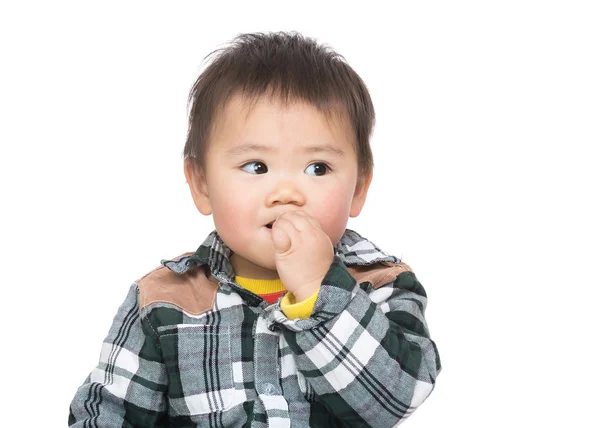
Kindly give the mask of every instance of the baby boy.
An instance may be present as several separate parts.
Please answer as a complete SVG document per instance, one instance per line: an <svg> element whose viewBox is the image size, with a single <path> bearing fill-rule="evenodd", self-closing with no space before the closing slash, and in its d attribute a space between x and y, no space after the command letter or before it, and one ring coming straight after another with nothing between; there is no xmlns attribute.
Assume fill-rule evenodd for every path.
<svg viewBox="0 0 600 428"><path fill-rule="evenodd" d="M188 136L184 151L184 171L195 205L202 215L212 215L215 229L195 252L162 261L160 266L133 283L103 345L98 366L79 389L70 407L69 426L85 427L393 427L410 415L430 394L442 365L425 321L426 293L408 266L347 227L348 218L360 215L372 179L373 163L369 142L375 116L371 98L362 80L338 53L296 33L241 34L226 48L218 51L192 87Z"/></svg>

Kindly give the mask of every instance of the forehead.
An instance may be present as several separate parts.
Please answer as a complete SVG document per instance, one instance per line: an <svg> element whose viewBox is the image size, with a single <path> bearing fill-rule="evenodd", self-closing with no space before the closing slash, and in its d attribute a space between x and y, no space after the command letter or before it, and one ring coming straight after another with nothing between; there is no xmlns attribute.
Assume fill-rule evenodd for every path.
<svg viewBox="0 0 600 428"><path fill-rule="evenodd" d="M252 145L275 149L279 147L292 148L324 147L334 152L343 152L350 156L355 153L355 141L350 122L346 114L338 109L323 111L304 101L293 100L287 103L277 97L262 96L253 100L235 94L216 115L210 139L210 151L230 151L236 147Z"/></svg>

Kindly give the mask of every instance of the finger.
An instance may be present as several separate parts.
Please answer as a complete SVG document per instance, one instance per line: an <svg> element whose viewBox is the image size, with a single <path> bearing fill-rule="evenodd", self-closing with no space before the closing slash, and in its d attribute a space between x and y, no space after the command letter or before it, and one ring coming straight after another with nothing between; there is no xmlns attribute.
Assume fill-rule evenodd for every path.
<svg viewBox="0 0 600 428"><path fill-rule="evenodd" d="M310 220L310 216L304 212L298 211L289 214L286 218L292 222L297 230L301 231L305 231L314 228L313 224Z"/></svg>
<svg viewBox="0 0 600 428"><path fill-rule="evenodd" d="M297 223L304 225L309 226L313 228L322 229L322 228L319 221L315 218L311 216L307 213L303 211L295 211L294 214L298 214L304 221ZM305 228L303 225L301 230L306 230L306 226Z"/></svg>
<svg viewBox="0 0 600 428"><path fill-rule="evenodd" d="M288 218L280 216L273 224L272 228L273 232L278 231L284 231L287 235L291 241L290 246L296 241L296 242L300 240L300 231L295 227L293 222Z"/></svg>
<svg viewBox="0 0 600 428"><path fill-rule="evenodd" d="M276 252L281 254L286 252L290 249L292 244L289 236L287 232L282 228L273 228L271 236L274 248Z"/></svg>
<svg viewBox="0 0 600 428"><path fill-rule="evenodd" d="M291 227L295 229L298 233L301 229L296 228L295 224L296 222L293 217L294 217L292 213L285 213L279 216L278 216L274 223L273 222L273 227L283 227L286 225L287 228Z"/></svg>
<svg viewBox="0 0 600 428"><path fill-rule="evenodd" d="M309 215L310 214L305 214L308 220L315 228L322 229L322 227L318 219L314 217Z"/></svg>

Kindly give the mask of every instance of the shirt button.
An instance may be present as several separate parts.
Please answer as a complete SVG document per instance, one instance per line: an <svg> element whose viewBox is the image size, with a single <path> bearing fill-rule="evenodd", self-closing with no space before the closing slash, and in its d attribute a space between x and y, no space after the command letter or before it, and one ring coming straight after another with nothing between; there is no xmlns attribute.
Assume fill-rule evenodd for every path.
<svg viewBox="0 0 600 428"><path fill-rule="evenodd" d="M277 391L274 385L270 383L267 383L263 385L263 393L266 395L270 395L268 396L274 395L278 392Z"/></svg>

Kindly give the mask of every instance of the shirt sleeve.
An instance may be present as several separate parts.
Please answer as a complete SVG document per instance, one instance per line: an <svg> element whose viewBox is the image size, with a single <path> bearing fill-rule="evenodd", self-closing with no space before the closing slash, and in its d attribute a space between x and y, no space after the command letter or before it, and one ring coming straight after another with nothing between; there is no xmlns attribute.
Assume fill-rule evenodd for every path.
<svg viewBox="0 0 600 428"><path fill-rule="evenodd" d="M98 365L79 388L70 406L68 425L74 427L100 427L107 428L128 426L133 427L168 427L168 419L166 394L167 388L167 378L158 343L158 339L147 319L140 316L137 285L133 283L124 302L120 307L102 347Z"/></svg>
<svg viewBox="0 0 600 428"><path fill-rule="evenodd" d="M315 398L339 419L354 427L392 427L403 421L425 400L432 391L441 366L438 350L429 333L424 315L427 301L426 293L412 271L404 270L388 283L375 289L366 284L358 284L337 255L324 279L311 318L290 320L277 310L273 311L272 322L279 325L294 355L299 374L313 390Z"/></svg>
<svg viewBox="0 0 600 428"><path fill-rule="evenodd" d="M297 302L293 294L289 292L285 294L280 303L281 311L291 320L298 318L305 319L310 317L313 311L319 293L319 289L309 297L302 301Z"/></svg>

